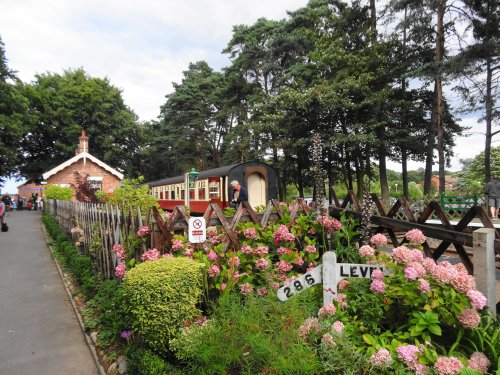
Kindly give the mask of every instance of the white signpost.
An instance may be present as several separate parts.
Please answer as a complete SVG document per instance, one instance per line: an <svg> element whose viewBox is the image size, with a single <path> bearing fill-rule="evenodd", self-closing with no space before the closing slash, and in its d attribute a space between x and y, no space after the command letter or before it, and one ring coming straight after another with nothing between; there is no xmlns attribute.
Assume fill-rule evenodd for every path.
<svg viewBox="0 0 500 375"><path fill-rule="evenodd" d="M202 243L206 241L206 220L202 217L190 217L188 224L188 236L189 242L194 243Z"/></svg>
<svg viewBox="0 0 500 375"><path fill-rule="evenodd" d="M323 301L325 305L333 301L337 292L337 286L340 280L347 278L370 278L373 272L378 269L387 274L388 270L383 265L363 264L337 263L337 258L335 252L324 252L322 259L323 263L303 275L299 278L279 289L277 293L278 297L281 301L285 301L294 295L314 285L323 283Z"/></svg>

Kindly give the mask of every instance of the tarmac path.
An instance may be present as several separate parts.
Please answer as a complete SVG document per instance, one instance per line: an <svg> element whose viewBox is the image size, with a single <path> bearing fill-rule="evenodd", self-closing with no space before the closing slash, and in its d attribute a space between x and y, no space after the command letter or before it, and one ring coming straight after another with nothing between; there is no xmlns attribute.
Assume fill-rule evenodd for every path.
<svg viewBox="0 0 500 375"><path fill-rule="evenodd" d="M0 232L0 375L95 375L99 374L89 349L85 343L84 338L61 279L51 256L41 228L40 213L33 211L8 212L6 219L9 226L9 232Z"/></svg>

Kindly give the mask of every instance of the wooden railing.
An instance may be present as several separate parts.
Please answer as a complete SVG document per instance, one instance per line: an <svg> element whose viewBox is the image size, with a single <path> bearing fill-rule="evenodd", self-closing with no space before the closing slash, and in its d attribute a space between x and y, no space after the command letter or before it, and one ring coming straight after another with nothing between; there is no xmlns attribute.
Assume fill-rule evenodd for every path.
<svg viewBox="0 0 500 375"><path fill-rule="evenodd" d="M444 210L437 201L431 201L420 214L417 220L407 200L402 196L387 212L376 194L371 194L371 198L375 208L376 215L371 215L370 221L376 234L386 232L389 236L394 247L400 246L406 241L398 239L396 235L396 231L407 231L415 228L421 230L426 237L441 241L438 246L431 249L427 241L422 245L426 254L436 260L440 258L452 245L463 263L472 275L473 269L473 263L464 247L473 247L472 233L467 226L477 217L484 228L495 228L484 207L476 206L470 208L455 225L451 224ZM333 191L334 203L330 207L330 213L337 217L343 212L348 215L361 220L362 216L362 205L353 191L349 191L341 203ZM495 252L500 255L500 232L496 229L495 240ZM441 222L440 226L432 225L425 222L433 215L437 216ZM405 220L401 220L401 213Z"/></svg>

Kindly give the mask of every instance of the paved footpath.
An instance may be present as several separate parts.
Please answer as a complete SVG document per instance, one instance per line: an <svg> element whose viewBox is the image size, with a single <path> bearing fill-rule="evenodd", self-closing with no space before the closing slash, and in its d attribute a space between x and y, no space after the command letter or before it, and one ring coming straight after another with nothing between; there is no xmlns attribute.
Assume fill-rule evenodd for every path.
<svg viewBox="0 0 500 375"><path fill-rule="evenodd" d="M6 219L9 225L9 232L0 232L0 375L98 375L97 370L89 349L86 345L76 317L48 248L41 228L40 213L32 211L8 212Z"/></svg>

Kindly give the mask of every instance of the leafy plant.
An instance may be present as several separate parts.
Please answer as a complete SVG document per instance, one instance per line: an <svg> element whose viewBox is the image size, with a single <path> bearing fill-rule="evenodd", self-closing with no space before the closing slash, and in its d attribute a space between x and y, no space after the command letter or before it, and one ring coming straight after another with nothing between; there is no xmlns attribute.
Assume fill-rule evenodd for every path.
<svg viewBox="0 0 500 375"><path fill-rule="evenodd" d="M195 262L188 258L163 258L155 261L147 261L136 266L127 273L123 281L124 301L125 310L130 315L131 329L136 333L153 349L159 353L166 353L168 349L168 342L175 336L177 329L187 321L201 313L196 307L201 298L202 290L202 273L203 265Z"/></svg>
<svg viewBox="0 0 500 375"><path fill-rule="evenodd" d="M74 190L69 187L63 187L56 185L47 185L45 191L45 195L47 199L52 199L59 200L70 201L73 195L73 191Z"/></svg>

